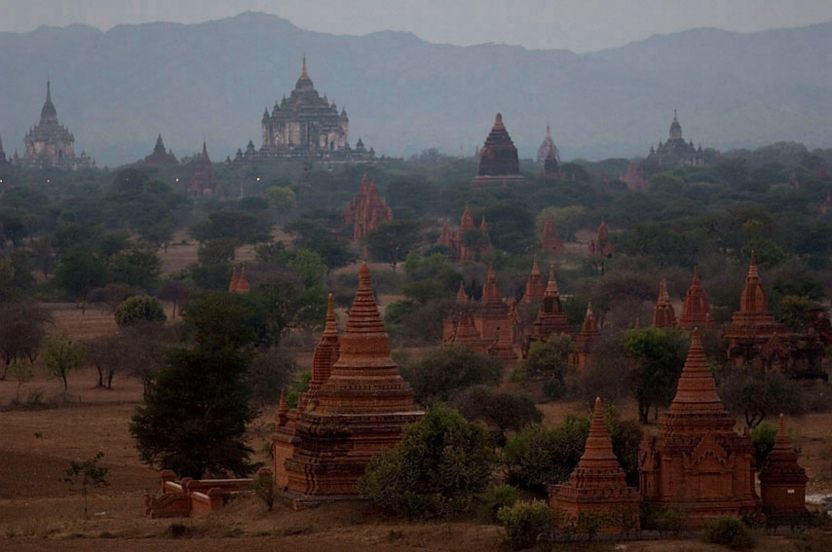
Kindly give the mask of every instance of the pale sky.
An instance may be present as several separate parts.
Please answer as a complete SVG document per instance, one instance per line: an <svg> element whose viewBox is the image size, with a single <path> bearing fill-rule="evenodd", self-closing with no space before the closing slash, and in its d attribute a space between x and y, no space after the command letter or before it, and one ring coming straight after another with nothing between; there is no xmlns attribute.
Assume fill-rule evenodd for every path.
<svg viewBox="0 0 832 552"><path fill-rule="evenodd" d="M301 28L329 33L358 35L383 30L409 31L428 41L464 45L488 42L517 44L530 48L560 48L583 52L618 46L653 35L706 26L744 32L780 27L790 27L832 21L832 0L0 0L0 31L26 32L41 25L62 26L74 23L84 23L105 30L119 24L154 21L199 22L231 16L249 10L276 14L288 19Z"/></svg>

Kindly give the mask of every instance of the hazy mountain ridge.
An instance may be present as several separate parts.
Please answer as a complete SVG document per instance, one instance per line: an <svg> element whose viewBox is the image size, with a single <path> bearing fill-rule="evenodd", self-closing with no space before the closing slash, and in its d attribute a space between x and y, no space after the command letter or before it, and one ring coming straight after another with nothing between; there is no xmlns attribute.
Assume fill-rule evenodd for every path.
<svg viewBox="0 0 832 552"><path fill-rule="evenodd" d="M547 119L551 121L555 140L565 157L644 154L655 141L665 138L674 107L678 109L686 138L722 148L763 144L780 140L804 141L811 146L832 146L832 24L745 34L709 29L696 29L654 37L619 48L581 55L562 50L527 50L521 47L490 44L465 47L427 43L411 33L384 31L362 36L340 36L303 30L276 16L248 13L232 18L198 24L156 23L117 26L105 32L81 25L58 28L43 27L26 34L0 33L0 72L2 76L0 130L7 153L22 149L23 135L38 119L47 76L53 80L53 95L61 121L76 135L76 148L88 151L102 164L126 163L148 154L159 131L178 155L192 153L206 138L212 158L221 160L251 139L259 148L261 112L293 88L304 53L317 89L350 113L352 143L361 137L381 153L401 156L432 146L455 153L462 144L467 155L484 140L496 111L503 111L508 129L525 158L533 156L542 138Z"/></svg>

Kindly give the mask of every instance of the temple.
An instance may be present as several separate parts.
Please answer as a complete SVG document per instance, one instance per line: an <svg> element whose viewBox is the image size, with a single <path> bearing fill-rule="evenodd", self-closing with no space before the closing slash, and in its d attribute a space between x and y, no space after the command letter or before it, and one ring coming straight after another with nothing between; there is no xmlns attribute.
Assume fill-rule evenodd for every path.
<svg viewBox="0 0 832 552"><path fill-rule="evenodd" d="M51 97L51 83L47 81L46 99L43 106L39 123L26 134L24 141L25 150L23 157L17 159L17 163L22 167L39 169L52 168L67 170L76 170L87 169L95 167L95 162L83 152L76 157L74 146L74 137L71 132L59 123L56 110Z"/></svg>
<svg viewBox="0 0 832 552"><path fill-rule="evenodd" d="M497 183L503 183L509 181L515 181L523 179L519 171L519 160L517 150L503 122L502 115L497 113L494 124L483 146L479 151L479 159L477 176L473 180L474 186L482 186Z"/></svg>
<svg viewBox="0 0 832 552"><path fill-rule="evenodd" d="M363 147L352 150L348 142L349 122L346 110L342 108L340 114L334 101L330 103L326 96L321 97L308 74L306 60L304 56L300 77L289 97L275 103L271 112L266 108L261 121L262 131L262 147L257 154L257 158L306 158L339 159L358 158L369 159L375 156L374 151L368 151Z"/></svg>
<svg viewBox="0 0 832 552"><path fill-rule="evenodd" d="M244 265L239 268L234 267L228 289L229 293L240 294L244 295L250 293L250 287Z"/></svg>
<svg viewBox="0 0 832 552"><path fill-rule="evenodd" d="M627 486L623 469L613 451L611 436L605 425L601 398L596 398L589 431L583 453L578 464L565 484L549 485L549 505L555 511L556 519L563 525L575 525L577 530L581 532L581 521L588 518L598 525L597 529L600 533L621 535L629 533L637 534L639 530L639 507L641 499L637 489Z"/></svg>
<svg viewBox="0 0 832 552"><path fill-rule="evenodd" d="M187 191L190 196L197 197L211 196L217 194L217 189L218 185L214 175L213 165L207 151L207 144L203 142L202 152L196 156L192 174L187 184Z"/></svg>
<svg viewBox="0 0 832 552"><path fill-rule="evenodd" d="M600 332L597 321L594 316L591 306L591 301L587 306L585 317L580 330L575 339L575 351L573 357L573 364L576 368L581 369L585 368L592 363L594 346L600 338Z"/></svg>
<svg viewBox="0 0 832 552"><path fill-rule="evenodd" d="M7 157L3 148L2 139L2 137L0 137L0 168L10 166L10 162L7 158Z"/></svg>
<svg viewBox="0 0 832 552"><path fill-rule="evenodd" d="M452 259L459 261L468 261L475 260L492 252L492 248L489 237L487 224L484 215L481 219L479 227L475 225L473 216L466 202L458 229L451 229L446 219L443 223L443 227L437 242L440 245L448 248Z"/></svg>
<svg viewBox="0 0 832 552"><path fill-rule="evenodd" d="M697 269L694 268L691 284L686 293L683 305L682 313L678 321L678 325L685 330L690 331L695 327L706 328L711 326L712 322L710 311L710 306L708 294L702 286Z"/></svg>
<svg viewBox="0 0 832 552"><path fill-rule="evenodd" d="M650 152L645 163L659 167L676 166L704 166L717 154L712 150L703 150L701 146L695 147L692 141L686 142L682 135L682 129L678 120L676 110L674 110L674 116L671 124L667 141L658 143L655 149L651 146Z"/></svg>
<svg viewBox="0 0 832 552"><path fill-rule="evenodd" d="M728 343L727 358L731 365L739 367L749 365L771 370L775 369L797 378L825 378L827 374L820 368L823 355L823 344L819 339L817 334L800 334L789 331L786 326L776 321L768 306L767 296L762 284L756 263L756 258L753 253L740 299L739 310L733 313L731 322L726 326L723 334Z"/></svg>
<svg viewBox="0 0 832 552"><path fill-rule="evenodd" d="M552 138L551 133L550 126L547 122L546 131L546 135L538 150L537 159L537 163L543 167L542 176L547 179L562 179L564 175L560 165L560 159L559 152Z"/></svg>
<svg viewBox="0 0 832 552"><path fill-rule="evenodd" d="M781 413L779 420L779 426L774 445L761 470L759 476L761 491L762 505L767 516L772 516L779 521L783 518L802 517L808 512L805 505L806 485L808 479L806 472L798 463L798 459L791 441L786 430L784 418Z"/></svg>
<svg viewBox="0 0 832 552"><path fill-rule="evenodd" d="M666 280L660 280L659 291L656 304L652 316L652 326L659 328L671 328L676 326L676 321L675 312L668 293Z"/></svg>
<svg viewBox="0 0 832 552"><path fill-rule="evenodd" d="M650 185L641 174L635 161L629 161L626 172L619 177L619 180L624 183L629 191L636 192L646 191Z"/></svg>
<svg viewBox="0 0 832 552"><path fill-rule="evenodd" d="M290 418L287 405L282 406L278 413L277 431L273 439L276 481L283 482L286 493L300 503L306 500L313 502L358 494L357 483L372 458L398 443L404 426L419 420L424 414L415 404L410 386L402 379L397 366L390 357L389 339L374 298L369 270L365 262L359 270L359 284L343 334L337 338L337 361L331 363L336 354L332 302L329 303L326 336L322 336L313 363L316 367L313 377L315 384L303 396L295 413Z"/></svg>
<svg viewBox="0 0 832 552"><path fill-rule="evenodd" d="M558 233L554 223L551 219L545 219L540 237L540 245L542 250L549 253L557 255L562 254L565 250L565 246Z"/></svg>
<svg viewBox="0 0 832 552"><path fill-rule="evenodd" d="M546 285L543 281L541 272L536 256L533 261L533 265L526 283L523 296L520 303L527 304L539 303L543 300L546 289Z"/></svg>
<svg viewBox="0 0 832 552"><path fill-rule="evenodd" d="M754 482L754 457L749 435L734 432L734 418L725 409L716 391L716 385L705 355L698 330L694 329L691 335L691 343L687 358L678 382L676 394L662 421L662 432L658 435L645 434L639 450L640 491L645 502L656 509L680 512L683 526L689 529L699 528L709 517L736 516L756 511L759 505Z"/></svg>
<svg viewBox="0 0 832 552"><path fill-rule="evenodd" d="M590 241L588 248L589 255L604 257L610 257L612 254L612 247L609 242L608 231L605 221L602 221L598 228L596 238Z"/></svg>
<svg viewBox="0 0 832 552"><path fill-rule="evenodd" d="M151 154L144 158L143 163L145 166L154 167L168 167L178 165L178 160L171 150L166 150L161 134L157 135L157 141Z"/></svg>
<svg viewBox="0 0 832 552"><path fill-rule="evenodd" d="M392 220L392 210L379 193L375 183L365 173L362 178L358 195L350 201L345 210L343 216L344 226L352 226L353 240L362 240L373 230L382 224Z"/></svg>
<svg viewBox="0 0 832 552"><path fill-rule="evenodd" d="M550 264L548 280L538 312L537 316L525 340L523 350L523 356L526 357L532 344L536 342L544 342L554 334L564 334L571 335L572 331L562 306L555 276L555 269L554 264Z"/></svg>

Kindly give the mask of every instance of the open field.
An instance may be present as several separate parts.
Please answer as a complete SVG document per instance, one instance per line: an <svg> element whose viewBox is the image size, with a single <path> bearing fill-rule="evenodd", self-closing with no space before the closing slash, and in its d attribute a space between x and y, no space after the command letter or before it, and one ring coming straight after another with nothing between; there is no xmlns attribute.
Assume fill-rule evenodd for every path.
<svg viewBox="0 0 832 552"><path fill-rule="evenodd" d="M217 515L187 520L151 520L144 517L143 495L157 490L158 474L140 463L128 432L129 419L141 395L141 383L132 379L116 379L113 390L94 389L95 371L87 369L71 376L68 401L58 407L36 410L0 411L3 438L0 442L0 549L17 550L183 550L276 550L291 545L294 550L376 550L496 550L500 529L471 522L410 524L376 514L368 504L359 502L330 505L298 512L281 505L268 514L255 498L241 499ZM788 423L797 431L802 449L802 462L810 474L809 494L830 494L832 490L832 449L828 437L832 414L814 414ZM99 451L104 452L111 486L91 491L89 520L83 520L81 496L61 480L70 461L89 458ZM627 550L720 550L694 541L657 542L627 543ZM568 412L584 413L587 407L578 403L550 403L541 405L547 424L555 424ZM260 451L269 433L268 424L274 413L267 407L249 435L252 447ZM23 387L23 393L39 387L47 399L61 395L60 382L41 377ZM782 537L766 537L757 550L809 549L789 543ZM15 381L0 382L0 404L7 405L15 395ZM182 523L190 538L171 538L171 524ZM625 417L634 415L634 405L625 403L620 407ZM598 545L598 550L611 549L606 545Z"/></svg>

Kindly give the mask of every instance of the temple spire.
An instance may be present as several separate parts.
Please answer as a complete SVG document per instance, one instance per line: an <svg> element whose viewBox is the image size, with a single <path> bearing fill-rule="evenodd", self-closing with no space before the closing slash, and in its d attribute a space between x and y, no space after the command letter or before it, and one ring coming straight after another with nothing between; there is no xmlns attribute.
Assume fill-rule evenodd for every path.
<svg viewBox="0 0 832 552"><path fill-rule="evenodd" d="M305 54L302 59L302 70L301 79L309 79L308 73L307 70L307 64Z"/></svg>
<svg viewBox="0 0 832 552"><path fill-rule="evenodd" d="M691 334L691 341L689 351L682 372L678 381L677 392L670 406L670 412L683 411L702 411L724 413L725 409L716 389L716 384L706 357L698 328L694 328Z"/></svg>
<svg viewBox="0 0 832 552"><path fill-rule="evenodd" d="M332 293L329 293L327 300L327 309L325 327L322 335L328 337L333 336L337 336L337 324L334 311L334 298Z"/></svg>
<svg viewBox="0 0 832 552"><path fill-rule="evenodd" d="M545 297L555 297L559 295L559 291L557 285L555 273L555 264L550 262L549 268L548 279L546 288L544 294Z"/></svg>

